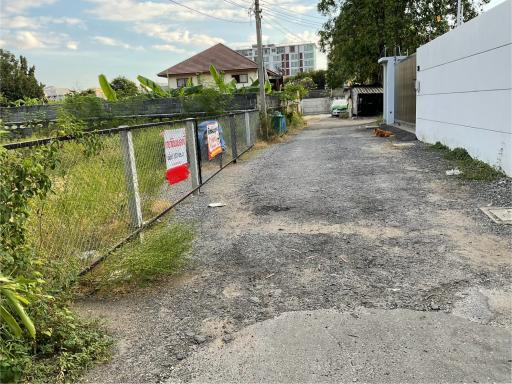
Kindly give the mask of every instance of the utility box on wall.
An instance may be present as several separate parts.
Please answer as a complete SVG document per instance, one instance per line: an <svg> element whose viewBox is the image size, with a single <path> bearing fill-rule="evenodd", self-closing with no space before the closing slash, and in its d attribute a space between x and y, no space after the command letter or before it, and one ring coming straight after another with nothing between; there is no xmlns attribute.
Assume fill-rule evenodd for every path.
<svg viewBox="0 0 512 384"><path fill-rule="evenodd" d="M422 46L417 51L417 67L416 134L419 140L430 143L440 142L452 148L463 147L469 152L471 156L501 169L508 175L512 174L512 0L507 0L466 23Z"/></svg>

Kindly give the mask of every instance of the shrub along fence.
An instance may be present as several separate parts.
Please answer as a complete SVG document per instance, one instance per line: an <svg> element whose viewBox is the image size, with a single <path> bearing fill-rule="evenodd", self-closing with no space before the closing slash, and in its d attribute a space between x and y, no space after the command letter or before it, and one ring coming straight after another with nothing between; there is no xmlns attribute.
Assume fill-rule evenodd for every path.
<svg viewBox="0 0 512 384"><path fill-rule="evenodd" d="M187 98L147 98L141 97L126 101L110 102L97 98L93 98L95 102L87 105L76 105L52 104L17 107L0 107L0 117L6 129L15 129L30 122L53 122L57 120L60 110L64 109L81 119L112 119L146 117L166 117L201 112L203 107L198 102L187 103ZM257 109L258 105L257 93L241 94L229 95L229 102L225 107L227 111L236 111ZM280 103L278 96L267 95L267 108L278 108Z"/></svg>
<svg viewBox="0 0 512 384"><path fill-rule="evenodd" d="M80 271L85 272L108 254L157 220L188 196L196 191L226 166L234 161L255 143L260 125L259 113L256 109L208 117L196 117L178 120L126 126L85 133L79 137L69 136L7 144L3 148L15 151L28 151L37 146L49 145L53 139L62 142L58 153L59 163L51 173L53 192L43 200L35 200L28 227L29 237L37 252L50 264L68 266L63 279L73 279ZM163 143L169 137L184 132L186 137L185 143L190 175L186 180L170 185L166 178L169 156ZM220 128L223 145L222 153L209 161L205 125L216 121Z"/></svg>

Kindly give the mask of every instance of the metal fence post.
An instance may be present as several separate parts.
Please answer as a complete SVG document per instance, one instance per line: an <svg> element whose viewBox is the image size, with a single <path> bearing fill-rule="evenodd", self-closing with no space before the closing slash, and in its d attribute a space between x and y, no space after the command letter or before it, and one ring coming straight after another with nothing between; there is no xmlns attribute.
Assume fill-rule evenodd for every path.
<svg viewBox="0 0 512 384"><path fill-rule="evenodd" d="M245 112L244 115L245 119L245 123L246 141L246 146L249 147L252 145L251 131L250 120L250 116L249 112Z"/></svg>
<svg viewBox="0 0 512 384"><path fill-rule="evenodd" d="M199 164L200 160L199 159L200 153L198 149L197 129L195 120L187 120L186 125L186 142L188 155L189 165L189 169L191 174L192 186L193 189L198 188L201 184L200 171Z"/></svg>
<svg viewBox="0 0 512 384"><path fill-rule="evenodd" d="M231 141L231 145L232 153L233 163L236 163L236 159L238 158L237 143L237 139L236 126L235 117L234 115L230 115L230 121Z"/></svg>
<svg viewBox="0 0 512 384"><path fill-rule="evenodd" d="M120 132L120 139L124 163L124 167L128 197L128 205L132 228L141 228L143 221L139 191L138 180L132 136L132 132L128 130L124 130Z"/></svg>

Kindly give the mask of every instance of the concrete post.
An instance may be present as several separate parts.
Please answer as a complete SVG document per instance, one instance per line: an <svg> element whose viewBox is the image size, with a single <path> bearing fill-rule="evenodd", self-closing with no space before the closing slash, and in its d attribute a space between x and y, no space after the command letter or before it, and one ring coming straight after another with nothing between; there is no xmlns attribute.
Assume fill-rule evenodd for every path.
<svg viewBox="0 0 512 384"><path fill-rule="evenodd" d="M404 56L392 56L390 57L383 57L378 60L379 64L383 65L383 83L384 87L383 102L383 116L385 123L390 125L394 124L395 120L394 114L395 112L395 68L396 64L405 58Z"/></svg>
<svg viewBox="0 0 512 384"><path fill-rule="evenodd" d="M123 157L126 183L128 198L128 206L130 217L132 227L136 229L142 226L143 221L139 191L138 180L132 136L132 131L125 130L120 132L120 139Z"/></svg>
<svg viewBox="0 0 512 384"><path fill-rule="evenodd" d="M249 147L252 145L251 131L250 120L250 116L249 112L245 112L244 114L245 120L246 141L246 146Z"/></svg>
<svg viewBox="0 0 512 384"><path fill-rule="evenodd" d="M188 120L186 123L186 141L190 174L191 174L192 188L195 189L201 185L200 171L198 145L196 122L193 120Z"/></svg>
<svg viewBox="0 0 512 384"><path fill-rule="evenodd" d="M237 140L236 123L234 115L230 115L229 118L230 122L231 142L232 153L233 163L236 163L238 155L237 146Z"/></svg>

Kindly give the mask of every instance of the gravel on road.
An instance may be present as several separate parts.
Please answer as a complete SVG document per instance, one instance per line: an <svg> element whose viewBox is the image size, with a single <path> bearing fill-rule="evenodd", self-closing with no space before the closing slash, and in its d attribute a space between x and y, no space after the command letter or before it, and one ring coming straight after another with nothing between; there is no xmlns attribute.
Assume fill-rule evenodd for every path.
<svg viewBox="0 0 512 384"><path fill-rule="evenodd" d="M508 177L494 182L468 182L444 173L451 166L423 143L374 137L369 123L325 118L311 119L308 128L283 143L260 150L224 170L201 191L181 204L168 220L194 224L197 235L185 269L150 289L122 296L108 298L90 297L77 304L84 314L105 319L118 342L112 362L92 369L83 380L87 382L117 383L215 381L258 382L409 381L424 382L511 381L511 250L512 226L497 225L480 211L481 206L512 206L511 181ZM209 208L211 202L226 203L223 207ZM332 324L331 337L321 331ZM308 343L316 337L330 342ZM305 321L308 316L319 318L316 322Z"/></svg>

